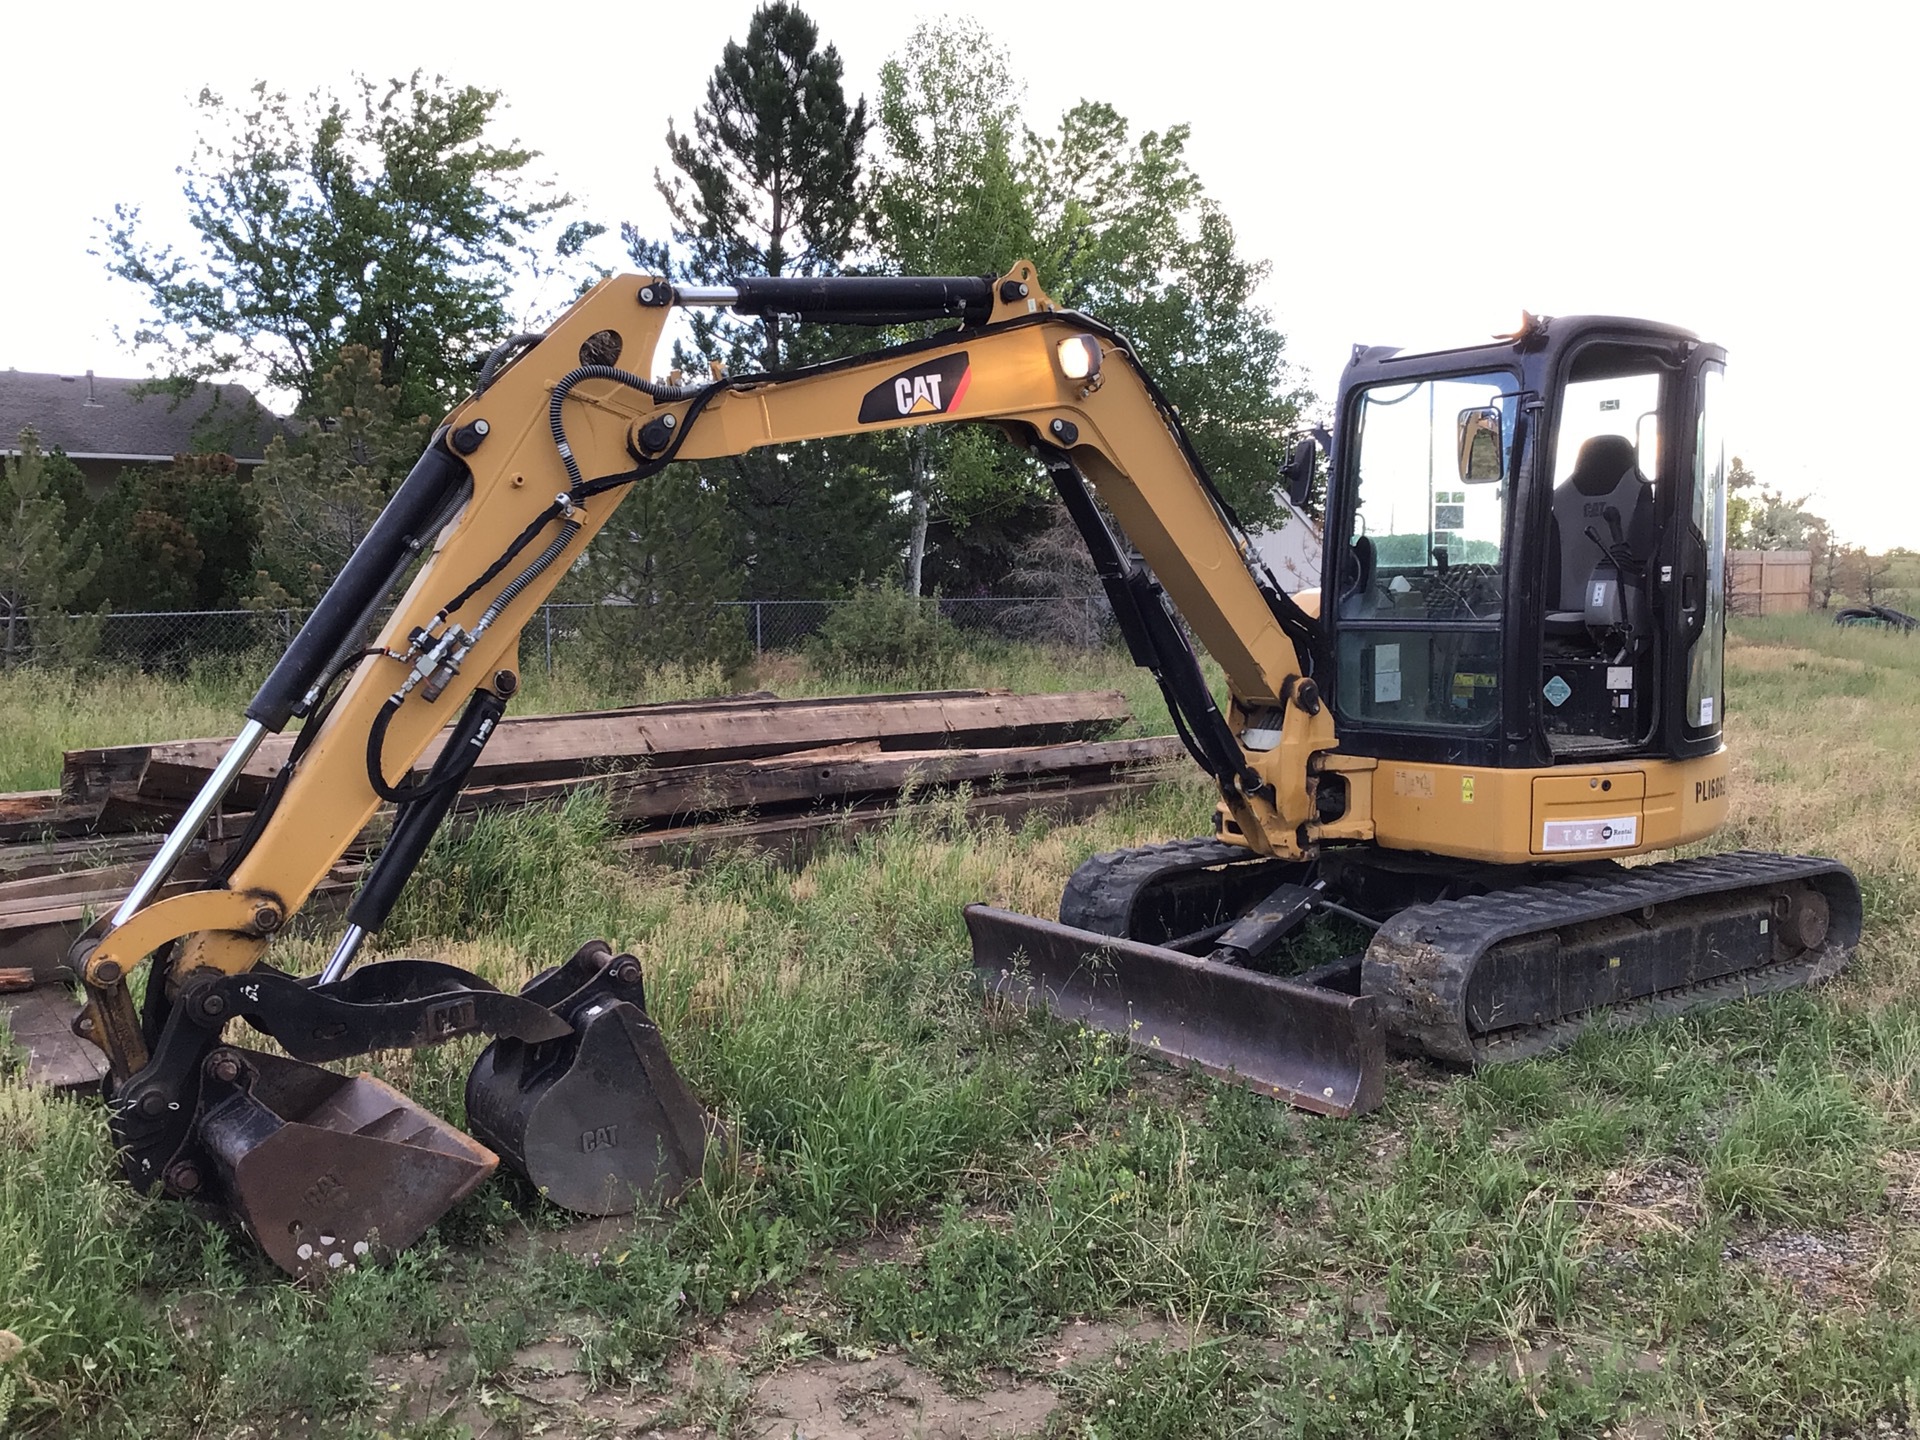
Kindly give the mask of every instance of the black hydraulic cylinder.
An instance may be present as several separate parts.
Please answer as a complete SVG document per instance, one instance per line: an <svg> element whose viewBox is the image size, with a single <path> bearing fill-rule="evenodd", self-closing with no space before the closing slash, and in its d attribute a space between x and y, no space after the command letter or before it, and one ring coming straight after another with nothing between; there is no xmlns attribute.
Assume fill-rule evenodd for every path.
<svg viewBox="0 0 1920 1440"><path fill-rule="evenodd" d="M310 689L323 678L358 626L364 625L372 608L390 591L405 568L431 541L430 527L442 516L448 499L467 477L466 467L443 446L438 433L392 497L247 707L246 716L275 732L281 731Z"/></svg>
<svg viewBox="0 0 1920 1440"><path fill-rule="evenodd" d="M398 810L392 832L348 912L349 922L370 934L381 929L434 834L453 803L505 709L506 699L484 688L475 692L422 785L423 795L404 804Z"/></svg>
<svg viewBox="0 0 1920 1440"><path fill-rule="evenodd" d="M969 324L984 324L992 314L994 279L985 276L959 277L832 276L828 277L746 277L733 282L738 298L732 308L738 313L753 315L776 314L793 315L823 322L868 325L882 325L955 317Z"/></svg>
<svg viewBox="0 0 1920 1440"><path fill-rule="evenodd" d="M1247 768L1238 743L1212 697L1196 655L1167 610L1157 583L1145 567L1124 557L1079 472L1065 452L1043 445L1037 447L1067 510L1087 547L1133 661L1157 678L1179 732L1193 758L1223 785L1255 778Z"/></svg>

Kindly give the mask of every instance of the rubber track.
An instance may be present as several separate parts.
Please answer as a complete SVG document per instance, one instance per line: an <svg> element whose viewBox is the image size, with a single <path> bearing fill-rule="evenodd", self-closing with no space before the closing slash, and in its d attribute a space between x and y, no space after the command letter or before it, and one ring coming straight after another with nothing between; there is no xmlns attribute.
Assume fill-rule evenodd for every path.
<svg viewBox="0 0 1920 1440"><path fill-rule="evenodd" d="M1129 927L1137 897L1147 886L1171 876L1232 862L1260 861L1266 858L1249 849L1205 836L1095 854L1077 868L1064 889L1059 914L1061 924L1117 938L1132 938Z"/></svg>
<svg viewBox="0 0 1920 1440"><path fill-rule="evenodd" d="M1611 877L1569 878L1410 907L1393 916L1376 935L1363 964L1363 992L1378 998L1389 1034L1399 1042L1438 1057L1474 1064L1524 1058L1564 1046L1586 1025L1611 1014L1636 1021L1750 994L1770 993L1823 979L1840 969L1860 935L1861 907L1857 885L1846 867L1830 859L1751 852L1731 853L1626 869ZM1716 894L1812 879L1830 903L1828 941L1817 953L1549 1022L1485 1037L1468 1033L1464 1000L1474 967L1495 945L1529 935Z"/></svg>

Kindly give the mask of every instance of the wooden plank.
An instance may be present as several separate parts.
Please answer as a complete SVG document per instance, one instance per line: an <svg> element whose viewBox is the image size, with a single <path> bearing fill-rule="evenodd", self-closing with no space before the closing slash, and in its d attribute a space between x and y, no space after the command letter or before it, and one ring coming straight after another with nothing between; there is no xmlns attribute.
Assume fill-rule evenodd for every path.
<svg viewBox="0 0 1920 1440"><path fill-rule="evenodd" d="M910 782L921 788L967 783L1018 781L1049 775L1059 778L1109 778L1116 769L1167 763L1184 753L1174 736L1118 741L1080 742L1048 746L957 750L875 751L847 755L775 757L653 770L596 781L550 781L469 791L459 802L462 809L482 810L556 799L585 782L605 785L616 822L630 825L750 809L761 812L861 797L896 794Z"/></svg>
<svg viewBox="0 0 1920 1440"><path fill-rule="evenodd" d="M972 692L824 698L796 701L749 700L689 703L570 715L509 718L498 727L471 778L474 785L493 785L782 754L827 745L869 741L890 750L1053 744L1104 737L1131 717L1124 698L1117 690L1024 696ZM225 740L199 740L144 747L135 793L145 800L184 801L194 795L228 747ZM243 808L257 800L289 752L292 736L270 737L245 769L231 797ZM125 766L116 762L100 767L121 777L108 786L106 800L126 795ZM441 742L433 742L416 768L430 766ZM77 752L76 769L86 773L91 752Z"/></svg>
<svg viewBox="0 0 1920 1440"><path fill-rule="evenodd" d="M872 805L766 820L701 825L640 832L618 838L615 851L634 861L694 867L726 853L768 854L783 863L797 863L818 848L891 824L912 811L897 805ZM1147 794L1160 781L1146 776L1095 784L973 796L963 812L972 824L996 817L1017 826L1036 813L1064 823L1079 819L1115 803Z"/></svg>
<svg viewBox="0 0 1920 1440"><path fill-rule="evenodd" d="M152 834L105 836L0 846L0 884L21 879L150 858L158 850L162 837Z"/></svg>
<svg viewBox="0 0 1920 1440"><path fill-rule="evenodd" d="M80 803L99 806L113 794L135 795L154 751L209 757L209 770L231 745L231 737L198 739L67 750L64 755L61 794L69 805ZM784 700L765 690L712 699L665 702L589 713L606 718L671 716L689 711L720 712L757 709L773 703L793 711L842 704L850 697L820 697ZM291 744L291 735L269 736L248 772L269 776L279 769ZM979 697L995 693L976 689L914 693L920 698L934 700ZM565 714L507 717L501 728L574 718Z"/></svg>
<svg viewBox="0 0 1920 1440"><path fill-rule="evenodd" d="M77 872L71 888L59 894L22 896L0 903L0 964L31 969L40 985L60 979L71 945L94 920L117 907L135 876L111 868L103 874ZM179 882L163 887L162 896L185 892L192 882Z"/></svg>
<svg viewBox="0 0 1920 1440"><path fill-rule="evenodd" d="M0 794L0 844L62 838L89 833L98 820L99 805L69 801L61 790L39 790Z"/></svg>
<svg viewBox="0 0 1920 1440"><path fill-rule="evenodd" d="M102 1051L73 1035L71 1027L81 1008L64 987L47 986L22 995L0 998L0 1014L16 1045L27 1053L25 1082L61 1090L79 1090L96 1088L107 1067Z"/></svg>
<svg viewBox="0 0 1920 1440"><path fill-rule="evenodd" d="M121 891L129 889L145 868L145 861L134 860L80 870L20 878L0 883L0 920L9 913L84 892ZM196 880L205 876L208 868L204 848L197 848L183 857L173 873L176 880Z"/></svg>

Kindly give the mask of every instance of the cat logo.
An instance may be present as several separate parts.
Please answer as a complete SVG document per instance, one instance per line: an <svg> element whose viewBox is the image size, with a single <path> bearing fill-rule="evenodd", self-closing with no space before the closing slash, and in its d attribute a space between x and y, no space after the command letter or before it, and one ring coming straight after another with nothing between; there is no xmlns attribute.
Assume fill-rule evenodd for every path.
<svg viewBox="0 0 1920 1440"><path fill-rule="evenodd" d="M913 367L875 386L863 398L858 417L860 424L871 424L911 417L949 413L962 401L970 383L970 367L967 352L959 352Z"/></svg>

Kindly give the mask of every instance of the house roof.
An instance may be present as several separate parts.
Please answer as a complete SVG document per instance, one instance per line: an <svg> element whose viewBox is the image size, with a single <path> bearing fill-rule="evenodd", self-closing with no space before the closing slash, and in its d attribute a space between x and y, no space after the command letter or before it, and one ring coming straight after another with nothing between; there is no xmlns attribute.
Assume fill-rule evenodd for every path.
<svg viewBox="0 0 1920 1440"><path fill-rule="evenodd" d="M171 383L147 380L0 370L0 453L16 453L21 429L32 427L43 449L62 449L70 458L162 462L187 453L226 453L245 463L259 463L272 436L291 432L288 422L266 410L243 385L198 383L177 390Z"/></svg>

